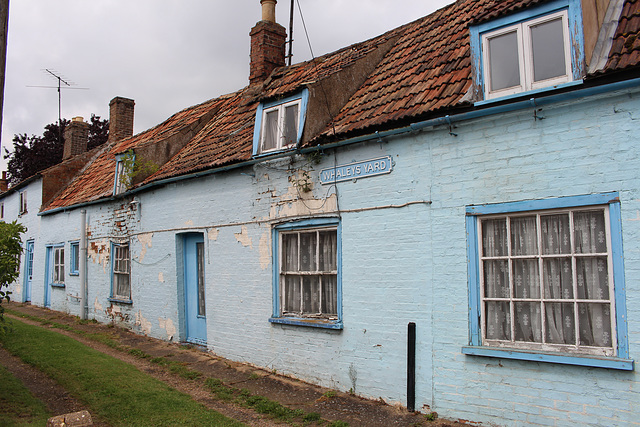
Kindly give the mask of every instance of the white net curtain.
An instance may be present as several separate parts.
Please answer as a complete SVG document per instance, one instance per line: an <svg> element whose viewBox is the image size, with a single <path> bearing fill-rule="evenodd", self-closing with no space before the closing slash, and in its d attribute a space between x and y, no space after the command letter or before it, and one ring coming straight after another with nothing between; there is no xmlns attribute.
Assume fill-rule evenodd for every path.
<svg viewBox="0 0 640 427"><path fill-rule="evenodd" d="M481 220L482 244L482 270L485 338L489 340L519 342L561 344L577 346L612 347L611 317L612 303L609 288L609 268L605 208L596 210L504 217Z"/></svg>

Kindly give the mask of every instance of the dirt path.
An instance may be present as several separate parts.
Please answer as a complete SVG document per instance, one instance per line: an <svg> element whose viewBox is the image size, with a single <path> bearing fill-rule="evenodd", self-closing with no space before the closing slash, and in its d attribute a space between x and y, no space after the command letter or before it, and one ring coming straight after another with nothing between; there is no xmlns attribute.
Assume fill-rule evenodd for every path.
<svg viewBox="0 0 640 427"><path fill-rule="evenodd" d="M253 394L266 397L290 408L319 413L324 420L343 420L353 427L387 427L391 426L410 427L425 425L432 427L449 426L462 426L463 424L440 420L429 423L423 415L407 413L406 409L400 408L315 386L247 365L230 361L194 348L166 342L135 334L127 330L109 325L90 323L81 324L76 317L30 305L12 303L5 306L10 310L69 326L75 330L106 335L128 349L137 349L153 357L160 357L177 362L191 370L202 373L201 379L190 380L171 373L165 368L146 359L133 356L127 352L115 349L101 343L64 330L53 329L90 347L121 360L189 395L195 400L229 417L256 427L280 425L284 424L248 409L222 400L217 400L204 385L205 378L219 378L225 385L247 389ZM52 410L55 415L86 409L65 391L47 391L47 387L61 387L41 372L39 376L31 372L20 377L28 388L50 396L66 396L61 401L50 403L59 406ZM7 366L5 361L14 359L9 364L20 365L14 358L0 354L0 363ZM24 322L42 326L40 322L19 318ZM49 403L34 391L37 397Z"/></svg>

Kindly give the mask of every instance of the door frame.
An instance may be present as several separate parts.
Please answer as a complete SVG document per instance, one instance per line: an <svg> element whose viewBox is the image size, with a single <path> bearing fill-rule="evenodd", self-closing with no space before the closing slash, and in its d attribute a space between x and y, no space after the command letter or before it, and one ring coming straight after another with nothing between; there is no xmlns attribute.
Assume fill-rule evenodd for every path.
<svg viewBox="0 0 640 427"><path fill-rule="evenodd" d="M23 289L23 293L22 298L23 302L31 302L32 281L33 277L33 269L34 249L35 243L33 239L26 241L25 248L25 257L24 272Z"/></svg>

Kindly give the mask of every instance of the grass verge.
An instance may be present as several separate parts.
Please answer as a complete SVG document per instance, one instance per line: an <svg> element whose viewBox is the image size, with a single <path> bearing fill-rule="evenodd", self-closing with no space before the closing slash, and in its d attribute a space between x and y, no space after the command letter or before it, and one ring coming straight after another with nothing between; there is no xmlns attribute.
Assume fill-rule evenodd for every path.
<svg viewBox="0 0 640 427"><path fill-rule="evenodd" d="M209 410L186 395L141 372L131 365L92 349L68 337L44 328L25 324L19 321L12 321L13 333L8 334L3 342L5 348L26 362L37 367L54 379L71 393L90 407L90 411L115 426L153 426L170 425L193 426L207 425L226 426L241 426L242 424L227 418L216 412Z"/></svg>
<svg viewBox="0 0 640 427"><path fill-rule="evenodd" d="M34 397L26 387L4 367L0 365L0 425L9 427L12 426L40 426L45 425L47 420L51 415L47 410L45 405L41 401Z"/></svg>

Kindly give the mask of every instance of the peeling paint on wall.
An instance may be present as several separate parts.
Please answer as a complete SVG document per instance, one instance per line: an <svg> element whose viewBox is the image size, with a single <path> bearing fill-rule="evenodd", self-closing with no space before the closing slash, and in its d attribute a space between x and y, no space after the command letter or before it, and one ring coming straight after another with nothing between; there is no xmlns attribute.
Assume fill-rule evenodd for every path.
<svg viewBox="0 0 640 427"><path fill-rule="evenodd" d="M142 315L140 310L139 309L135 316L136 320L136 325L140 326L142 332L146 335L150 335L152 326L151 322L144 318Z"/></svg>
<svg viewBox="0 0 640 427"><path fill-rule="evenodd" d="M208 230L208 239L211 240L216 241L218 237L219 233L219 229L215 228Z"/></svg>
<svg viewBox="0 0 640 427"><path fill-rule="evenodd" d="M158 277L158 281L161 283L165 283L165 281L164 277L163 272L159 272Z"/></svg>
<svg viewBox="0 0 640 427"><path fill-rule="evenodd" d="M108 243L105 239L101 239L103 240L90 242L87 249L88 251L88 255L92 260L93 264L97 263L103 265L103 270L106 274L109 258Z"/></svg>
<svg viewBox="0 0 640 427"><path fill-rule="evenodd" d="M152 247L152 243L153 233L146 233L138 235L138 241L141 243L142 247L140 251L139 257L139 262L143 262L144 256L146 255L147 247L150 248Z"/></svg>
<svg viewBox="0 0 640 427"><path fill-rule="evenodd" d="M262 270L267 269L271 263L271 235L270 230L267 229L262 235L259 241L260 265Z"/></svg>
<svg viewBox="0 0 640 427"><path fill-rule="evenodd" d="M234 233L234 237L235 236L237 241L241 243L243 246L253 248L251 239L249 235L248 236L248 231L246 226L242 226L241 228L241 232L239 233Z"/></svg>
<svg viewBox="0 0 640 427"><path fill-rule="evenodd" d="M99 302L97 297L96 296L94 304L94 308L95 312L101 312L105 309L104 308Z"/></svg>
<svg viewBox="0 0 640 427"><path fill-rule="evenodd" d="M186 225L184 226L192 227L194 224L195 223L191 220L186 221L184 224Z"/></svg>
<svg viewBox="0 0 640 427"><path fill-rule="evenodd" d="M170 342L171 341L175 335L177 331L177 330L173 322L170 318L166 319L162 318L158 318L159 326L160 328L165 330L167 334L167 338Z"/></svg>

